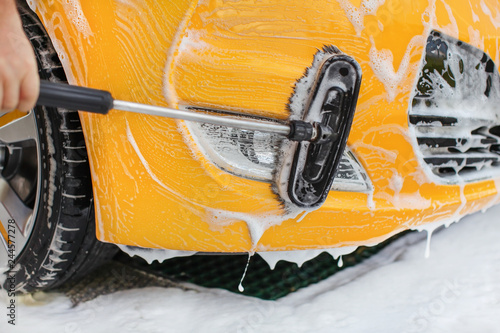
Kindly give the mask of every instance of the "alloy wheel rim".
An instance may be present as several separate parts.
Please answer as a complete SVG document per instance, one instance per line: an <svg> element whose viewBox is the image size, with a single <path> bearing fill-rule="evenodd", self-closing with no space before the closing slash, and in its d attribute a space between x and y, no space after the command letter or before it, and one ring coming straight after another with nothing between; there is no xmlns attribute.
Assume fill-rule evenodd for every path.
<svg viewBox="0 0 500 333"><path fill-rule="evenodd" d="M37 123L34 110L30 110L27 114L0 127L0 230L1 234L0 241L0 269L11 268L14 262L26 245L33 230L39 204L41 179L41 154Z"/></svg>

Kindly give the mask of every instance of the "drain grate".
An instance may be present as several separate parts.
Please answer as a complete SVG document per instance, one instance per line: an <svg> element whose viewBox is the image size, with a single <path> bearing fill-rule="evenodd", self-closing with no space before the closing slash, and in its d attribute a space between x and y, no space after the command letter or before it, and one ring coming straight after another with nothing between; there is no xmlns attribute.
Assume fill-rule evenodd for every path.
<svg viewBox="0 0 500 333"><path fill-rule="evenodd" d="M256 297L267 300L275 300L285 296L297 290L318 282L327 278L341 270L359 263L377 253L397 238L401 237L402 233L374 247L360 247L354 253L342 256L343 266L338 268L338 262L325 252L305 263L300 267L296 264L282 261L278 262L274 270L270 269L266 262L258 255L251 257L249 266L243 284L245 290L240 294ZM221 288L232 292L239 293L238 286L248 259L248 255L199 255L171 259L161 263L155 262L149 265L144 260L137 257L131 258L122 252L116 259L127 265L167 278L190 283L209 288Z"/></svg>

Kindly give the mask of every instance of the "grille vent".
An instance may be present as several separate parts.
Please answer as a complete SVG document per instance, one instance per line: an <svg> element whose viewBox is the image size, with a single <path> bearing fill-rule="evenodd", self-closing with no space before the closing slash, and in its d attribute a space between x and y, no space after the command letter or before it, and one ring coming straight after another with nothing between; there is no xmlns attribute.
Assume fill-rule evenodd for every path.
<svg viewBox="0 0 500 333"><path fill-rule="evenodd" d="M479 49L436 31L433 31L428 38L425 57L409 113L409 122L414 131L423 160L434 174L449 181L458 180L472 181L489 177L494 173L500 172L500 103L499 76L496 66L489 56Z"/></svg>

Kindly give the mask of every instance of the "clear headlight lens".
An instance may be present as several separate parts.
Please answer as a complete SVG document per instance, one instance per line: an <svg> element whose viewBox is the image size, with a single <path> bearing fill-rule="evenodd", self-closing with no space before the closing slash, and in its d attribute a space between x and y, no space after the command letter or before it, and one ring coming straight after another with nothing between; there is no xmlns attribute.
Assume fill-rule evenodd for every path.
<svg viewBox="0 0 500 333"><path fill-rule="evenodd" d="M221 169L237 176L260 181L271 182L273 178L273 174L277 165L283 136L255 131L244 130L209 124L192 123L186 125L205 157ZM366 192L372 189L366 173L347 146L338 167L338 171L331 190L344 191Z"/></svg>

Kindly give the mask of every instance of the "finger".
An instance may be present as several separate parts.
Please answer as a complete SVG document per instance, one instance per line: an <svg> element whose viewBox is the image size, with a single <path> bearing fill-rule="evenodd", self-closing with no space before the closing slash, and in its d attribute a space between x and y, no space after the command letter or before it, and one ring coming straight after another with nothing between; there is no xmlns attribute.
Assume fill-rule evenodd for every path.
<svg viewBox="0 0 500 333"><path fill-rule="evenodd" d="M17 107L19 100L19 89L20 83L16 76L9 73L11 71L7 71L4 73L3 88L3 94L2 111L6 111L8 112L13 110Z"/></svg>
<svg viewBox="0 0 500 333"><path fill-rule="evenodd" d="M39 91L40 87L39 77L37 71L32 71L22 79L20 86L19 99L19 103L17 107L20 111L27 111L32 109L35 105L39 95Z"/></svg>
<svg viewBox="0 0 500 333"><path fill-rule="evenodd" d="M7 71L8 67L5 61L4 62L5 59L0 58L0 110L2 113L4 109L3 105L4 89L6 79L5 74Z"/></svg>
<svg viewBox="0 0 500 333"><path fill-rule="evenodd" d="M0 112L3 112L3 89L4 81L1 75L0 76Z"/></svg>

